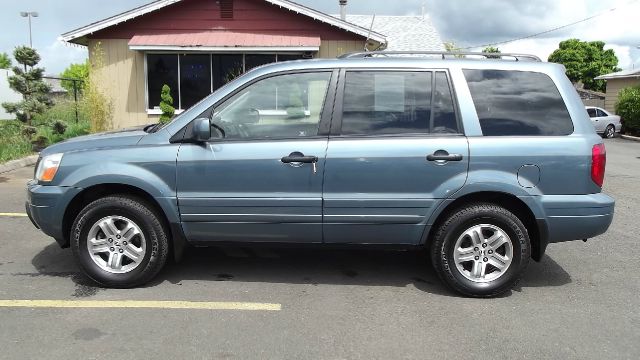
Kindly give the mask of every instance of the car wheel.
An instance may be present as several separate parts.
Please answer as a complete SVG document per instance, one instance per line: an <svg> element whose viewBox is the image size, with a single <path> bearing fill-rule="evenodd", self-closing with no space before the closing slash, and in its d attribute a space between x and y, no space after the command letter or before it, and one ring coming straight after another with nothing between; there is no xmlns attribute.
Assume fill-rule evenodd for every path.
<svg viewBox="0 0 640 360"><path fill-rule="evenodd" d="M615 127L611 124L607 126L604 133L604 137L607 138L614 138L615 134Z"/></svg>
<svg viewBox="0 0 640 360"><path fill-rule="evenodd" d="M103 286L122 288L134 287L149 282L160 270L166 261L168 253L168 241L167 232L162 224L161 217L142 199L126 196L108 196L91 202L78 214L72 227L71 242L72 251L78 263L87 276Z"/></svg>
<svg viewBox="0 0 640 360"><path fill-rule="evenodd" d="M456 211L447 218L438 228L431 247L432 264L441 279L452 289L466 296L479 297L492 297L504 293L515 286L527 267L530 257L530 242L527 230L519 218L506 209L496 205L480 203L471 205Z"/></svg>

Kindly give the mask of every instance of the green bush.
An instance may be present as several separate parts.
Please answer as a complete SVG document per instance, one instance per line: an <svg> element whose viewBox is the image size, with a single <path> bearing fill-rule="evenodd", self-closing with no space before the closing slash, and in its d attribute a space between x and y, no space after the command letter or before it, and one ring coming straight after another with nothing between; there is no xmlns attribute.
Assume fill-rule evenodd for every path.
<svg viewBox="0 0 640 360"><path fill-rule="evenodd" d="M171 121L175 113L175 109L173 106L173 99L170 93L171 91L169 86L165 84L161 90L161 101L159 105L162 112L161 117L160 115L159 121L161 124L165 124Z"/></svg>
<svg viewBox="0 0 640 360"><path fill-rule="evenodd" d="M75 114L75 107L73 102L61 102L43 114L41 114L32 120L35 126L27 126L17 120L5 121L0 121L0 163L26 156L38 151L47 146L77 136L86 135L90 133L91 125L86 116L80 111L80 120L76 123Z"/></svg>
<svg viewBox="0 0 640 360"><path fill-rule="evenodd" d="M626 134L640 135L640 85L638 86L625 88L620 91L617 102L615 106L616 113L623 119L624 129Z"/></svg>
<svg viewBox="0 0 640 360"><path fill-rule="evenodd" d="M34 116L33 122L35 126L46 125L52 125L57 121L61 121L67 124L71 124L76 122L76 103L71 99L63 99L58 101L55 105L43 113ZM78 122L89 122L85 107L78 103Z"/></svg>
<svg viewBox="0 0 640 360"><path fill-rule="evenodd" d="M28 138L23 133L23 127L22 123L16 120L2 120L0 123L0 163L26 156L32 153L32 146Z"/></svg>

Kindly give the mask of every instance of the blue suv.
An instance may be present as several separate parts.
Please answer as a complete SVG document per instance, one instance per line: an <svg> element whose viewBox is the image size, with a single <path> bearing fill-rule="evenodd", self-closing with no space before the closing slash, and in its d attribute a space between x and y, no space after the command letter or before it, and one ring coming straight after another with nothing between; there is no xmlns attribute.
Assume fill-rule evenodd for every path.
<svg viewBox="0 0 640 360"><path fill-rule="evenodd" d="M343 245L378 245L428 249L436 272L449 287L466 296L491 297L509 290L518 282L530 259L541 260L548 244L593 237L605 232L613 219L614 200L601 192L607 155L601 138L596 134L584 106L560 65L542 62L531 56L501 54L502 59L484 58L487 54L455 58L447 54L404 54L368 52L348 55L338 59L297 61L268 65L251 71L230 82L164 126L158 125L80 137L48 147L40 155L33 180L28 183L27 211L34 224L64 247L70 247L82 270L99 284L112 287L135 287L151 280L170 257L180 259L186 245L208 246L240 242L249 243Z"/></svg>

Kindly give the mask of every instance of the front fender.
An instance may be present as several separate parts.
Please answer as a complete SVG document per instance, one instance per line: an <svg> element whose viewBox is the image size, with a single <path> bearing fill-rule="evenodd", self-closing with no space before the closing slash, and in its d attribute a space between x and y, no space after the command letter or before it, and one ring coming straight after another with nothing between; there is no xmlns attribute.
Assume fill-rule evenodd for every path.
<svg viewBox="0 0 640 360"><path fill-rule="evenodd" d="M111 184L122 184L138 188L146 192L156 200L166 215L169 222L179 223L176 194L176 148L172 146L154 147L143 152L138 149L133 149L124 155L114 150L86 153L87 152L65 154L60 170L55 179L56 185L86 189L96 185ZM88 156L94 159L102 159L89 163L85 162ZM120 162L119 159L126 159L128 162Z"/></svg>

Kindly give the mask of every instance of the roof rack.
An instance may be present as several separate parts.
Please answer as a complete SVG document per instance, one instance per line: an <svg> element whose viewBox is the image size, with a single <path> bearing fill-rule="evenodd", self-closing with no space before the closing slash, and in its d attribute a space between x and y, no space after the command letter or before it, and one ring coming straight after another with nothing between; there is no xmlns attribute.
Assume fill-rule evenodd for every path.
<svg viewBox="0 0 640 360"><path fill-rule="evenodd" d="M410 55L440 56L443 60L448 56L452 57L471 56L480 56L489 59L497 59L512 58L516 61L523 59L532 61L541 62L540 58L534 55L527 54L505 53L494 53L472 52L452 52L430 51L370 51L366 52L356 52L344 54L338 57L339 59L356 58L365 58L381 56Z"/></svg>

